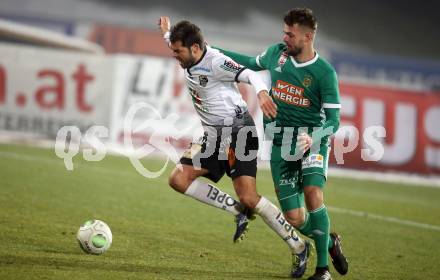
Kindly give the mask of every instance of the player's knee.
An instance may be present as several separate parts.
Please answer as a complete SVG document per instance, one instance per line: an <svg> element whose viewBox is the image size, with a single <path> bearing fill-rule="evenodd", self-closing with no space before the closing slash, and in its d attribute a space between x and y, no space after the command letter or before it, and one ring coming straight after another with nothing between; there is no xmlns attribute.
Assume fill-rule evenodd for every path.
<svg viewBox="0 0 440 280"><path fill-rule="evenodd" d="M248 193L239 195L239 199L241 204L242 204L246 207L252 209L254 209L258 203L259 199L259 198L257 195L253 194L246 194Z"/></svg>
<svg viewBox="0 0 440 280"><path fill-rule="evenodd" d="M189 178L187 178L181 174L180 174L176 172L172 172L168 179L168 182L169 186L178 192L183 193L186 191L191 182L190 182Z"/></svg>
<svg viewBox="0 0 440 280"><path fill-rule="evenodd" d="M304 211L293 211L295 212L291 212L285 213L285 217L288 222L293 226L296 228L298 228L302 226L304 224L305 220L305 215Z"/></svg>
<svg viewBox="0 0 440 280"><path fill-rule="evenodd" d="M168 179L168 185L172 188L176 190L179 189L180 184L178 183L180 183L177 177L173 174L171 174Z"/></svg>
<svg viewBox="0 0 440 280"><path fill-rule="evenodd" d="M309 211L312 211L321 207L324 202L323 194L322 190L318 187L306 187L304 190L306 206Z"/></svg>
<svg viewBox="0 0 440 280"><path fill-rule="evenodd" d="M297 216L293 218L287 217L286 218L286 219L289 223L290 224L296 228L297 228L301 227L304 223L305 221L305 217L301 216Z"/></svg>

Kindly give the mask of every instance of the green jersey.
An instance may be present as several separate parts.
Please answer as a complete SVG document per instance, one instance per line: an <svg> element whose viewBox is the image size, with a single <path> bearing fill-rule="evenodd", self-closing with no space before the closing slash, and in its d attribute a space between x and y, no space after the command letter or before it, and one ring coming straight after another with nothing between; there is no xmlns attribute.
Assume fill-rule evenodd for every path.
<svg viewBox="0 0 440 280"><path fill-rule="evenodd" d="M271 92L274 100L278 107L276 122L277 126L286 127L322 127L325 121L325 117L322 113L324 108L340 108L338 85L335 71L331 65L317 54L312 60L304 63L297 63L292 56L288 56L285 50L286 48L284 44L277 44L270 47L260 55L255 58L256 64L262 69L266 69L270 71L272 82Z"/></svg>
<svg viewBox="0 0 440 280"><path fill-rule="evenodd" d="M269 70L271 77L271 94L277 106L276 127L306 127L310 128L317 127L321 127L320 131L327 129L324 134L316 133L317 138L334 133L338 129L339 123L339 115L340 101L338 85L336 73L333 67L316 53L313 59L304 63L299 63L295 61L293 57L287 54L285 45L280 43L269 47L266 51L256 57L250 57L227 51L221 50L227 55L237 62L255 71L262 70ZM274 120L264 119L265 124L272 122ZM275 140L280 138L275 135Z"/></svg>

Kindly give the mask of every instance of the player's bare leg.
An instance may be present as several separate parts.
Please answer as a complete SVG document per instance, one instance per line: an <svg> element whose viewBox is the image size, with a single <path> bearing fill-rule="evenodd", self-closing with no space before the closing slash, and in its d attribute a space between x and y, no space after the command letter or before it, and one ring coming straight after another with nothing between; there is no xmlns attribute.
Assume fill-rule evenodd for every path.
<svg viewBox="0 0 440 280"><path fill-rule="evenodd" d="M241 176L233 180L233 184L237 195L239 197L240 203L244 206L244 210L241 214L236 217L237 230L233 238L234 242L239 242L244 239L246 232L247 234L249 221L255 218L252 208L253 210L258 202L260 198L256 191L255 184L255 178L250 176Z"/></svg>
<svg viewBox="0 0 440 280"><path fill-rule="evenodd" d="M255 178L251 176L239 176L233 180L233 183L235 191L240 200L241 203L248 208L253 209L255 208L260 200L261 196L257 193L256 188L256 178Z"/></svg>
<svg viewBox="0 0 440 280"><path fill-rule="evenodd" d="M173 170L170 175L168 182L171 187L178 192L184 194L192 183L199 177L204 175L208 173L208 170L202 168L196 169L192 166L183 164L178 164Z"/></svg>

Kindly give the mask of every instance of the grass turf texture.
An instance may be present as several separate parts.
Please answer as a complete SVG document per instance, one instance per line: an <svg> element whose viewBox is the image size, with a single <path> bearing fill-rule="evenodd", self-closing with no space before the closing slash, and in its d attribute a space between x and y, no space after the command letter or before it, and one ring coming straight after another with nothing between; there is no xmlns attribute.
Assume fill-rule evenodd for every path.
<svg viewBox="0 0 440 280"><path fill-rule="evenodd" d="M233 245L232 238L235 227L232 216L223 211L207 206L175 192L166 185L169 170L158 179L146 179L137 173L126 158L107 156L102 162L86 162L79 156L74 158L74 171L67 171L62 161L50 150L10 145L0 145L0 279L289 279L290 255L286 245L258 218L252 224L245 242ZM350 266L349 275L340 277L330 265L333 279L437 279L440 272L440 231L378 220L367 215L359 216L330 210L332 228L343 236L344 251L349 258ZM440 189L399 185L357 180L330 178L325 190L326 205L334 207L440 226ZM102 219L112 228L114 242L108 252L100 256L87 255L82 252L75 239L77 228L88 219ZM259 170L257 179L259 192L276 202L269 171ZM227 177L218 184L224 190L233 195L232 185ZM159 171L162 161L147 161L144 165ZM314 256L304 277L313 273L315 262Z"/></svg>

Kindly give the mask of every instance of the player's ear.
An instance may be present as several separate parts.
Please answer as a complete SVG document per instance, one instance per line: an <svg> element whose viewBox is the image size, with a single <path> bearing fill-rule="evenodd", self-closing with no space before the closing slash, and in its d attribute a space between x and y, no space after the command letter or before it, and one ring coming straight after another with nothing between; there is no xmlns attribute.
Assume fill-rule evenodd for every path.
<svg viewBox="0 0 440 280"><path fill-rule="evenodd" d="M312 31L307 31L305 34L305 35L307 39L307 41L312 41L314 37L314 32Z"/></svg>
<svg viewBox="0 0 440 280"><path fill-rule="evenodd" d="M307 31L306 36L309 42L310 41L311 41L312 36L311 33L312 32L308 32Z"/></svg>
<svg viewBox="0 0 440 280"><path fill-rule="evenodd" d="M200 50L200 48L199 44L195 43L190 47L191 53L192 53L194 54Z"/></svg>

